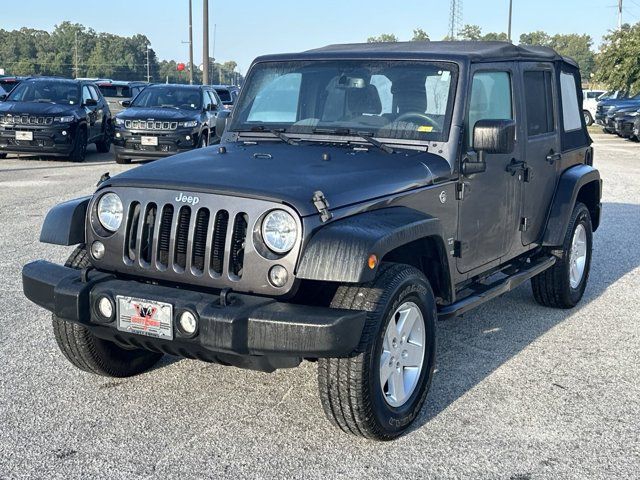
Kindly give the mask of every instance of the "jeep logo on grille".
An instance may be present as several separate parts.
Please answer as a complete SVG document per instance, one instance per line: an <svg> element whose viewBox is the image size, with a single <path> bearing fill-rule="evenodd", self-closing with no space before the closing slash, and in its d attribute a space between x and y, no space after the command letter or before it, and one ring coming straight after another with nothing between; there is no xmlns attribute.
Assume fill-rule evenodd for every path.
<svg viewBox="0 0 640 480"><path fill-rule="evenodd" d="M194 206L198 204L200 200L198 196L190 196L183 194L185 193L180 192L178 196L176 196L175 201L181 203L186 203L191 205Z"/></svg>

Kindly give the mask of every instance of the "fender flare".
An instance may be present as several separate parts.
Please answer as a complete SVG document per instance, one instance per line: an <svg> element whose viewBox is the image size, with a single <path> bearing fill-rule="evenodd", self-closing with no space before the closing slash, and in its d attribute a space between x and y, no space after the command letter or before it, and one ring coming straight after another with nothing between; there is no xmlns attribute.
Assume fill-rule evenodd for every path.
<svg viewBox="0 0 640 480"><path fill-rule="evenodd" d="M80 244L85 242L85 222L87 209L91 196L87 196L68 201L54 206L47 214L42 227L39 242L67 246Z"/></svg>
<svg viewBox="0 0 640 480"><path fill-rule="evenodd" d="M602 181L598 170L589 165L581 164L567 169L560 177L549 215L543 241L543 246L555 246L562 245L569 221L581 189L588 184L594 184L596 191L596 200L595 205L587 205L591 212L595 231L599 224L601 204Z"/></svg>
<svg viewBox="0 0 640 480"><path fill-rule="evenodd" d="M296 276L301 279L347 283L361 283L370 281L375 278L378 265L372 270L368 265L368 259L373 253L380 261L388 253L399 247L427 237L436 237L443 240L442 227L439 219L406 207L391 207L363 213L335 221L319 229L308 242L303 251ZM445 268L449 271L448 263Z"/></svg>

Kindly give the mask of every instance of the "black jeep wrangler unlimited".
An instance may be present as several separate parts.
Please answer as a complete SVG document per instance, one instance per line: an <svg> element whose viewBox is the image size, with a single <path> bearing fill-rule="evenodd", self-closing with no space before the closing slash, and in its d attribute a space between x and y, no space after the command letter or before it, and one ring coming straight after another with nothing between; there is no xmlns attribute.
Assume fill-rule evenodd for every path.
<svg viewBox="0 0 640 480"><path fill-rule="evenodd" d="M220 145L175 156L104 180L93 196L70 201L52 209L45 220L40 241L64 245L79 245L64 267L40 260L23 267L24 294L35 303L53 312L53 328L59 347L72 364L91 373L126 377L148 370L164 353L264 371L296 366L303 360L317 361L320 396L328 419L345 431L375 439L392 439L407 430L423 406L434 368L437 320L457 316L531 279L535 299L545 307L571 308L581 300L589 275L593 233L600 221L601 181L583 119L579 71L575 63L546 48L517 47L507 43L435 42L334 46L298 54L267 56L255 60Z"/></svg>

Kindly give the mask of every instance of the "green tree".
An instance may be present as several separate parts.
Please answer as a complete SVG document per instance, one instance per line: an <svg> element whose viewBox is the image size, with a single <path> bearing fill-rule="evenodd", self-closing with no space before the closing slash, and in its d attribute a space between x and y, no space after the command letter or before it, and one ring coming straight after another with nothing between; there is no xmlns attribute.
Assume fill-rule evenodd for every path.
<svg viewBox="0 0 640 480"><path fill-rule="evenodd" d="M520 44L529 45L551 46L551 37L546 33L542 31L533 31L535 32L525 33L521 34L520 39Z"/></svg>
<svg viewBox="0 0 640 480"><path fill-rule="evenodd" d="M416 42L417 41L430 41L430 38L426 31L420 28L417 28L413 30L413 34L412 41Z"/></svg>
<svg viewBox="0 0 640 480"><path fill-rule="evenodd" d="M394 42L398 42L398 37L394 34L389 34L383 33L382 35L370 37L367 39L367 43L377 43Z"/></svg>
<svg viewBox="0 0 640 480"><path fill-rule="evenodd" d="M581 69L583 78L589 78L594 71L595 67L595 54L591 49L593 42L592 37L586 34L558 34L551 36L541 30L529 33L525 33L520 36L520 43L528 45L537 45L550 47L557 51L561 55L573 58L577 62Z"/></svg>
<svg viewBox="0 0 640 480"><path fill-rule="evenodd" d="M605 84L611 89L628 89L634 92L640 90L640 22L632 26L626 25L620 30L610 32L605 37L597 58L596 80Z"/></svg>
<svg viewBox="0 0 640 480"><path fill-rule="evenodd" d="M459 37L461 40L478 41L482 39L482 33L481 28L477 25L466 25L459 31Z"/></svg>
<svg viewBox="0 0 640 480"><path fill-rule="evenodd" d="M507 33L503 32L490 32L488 33L483 35L481 38L482 41L509 41L509 39Z"/></svg>

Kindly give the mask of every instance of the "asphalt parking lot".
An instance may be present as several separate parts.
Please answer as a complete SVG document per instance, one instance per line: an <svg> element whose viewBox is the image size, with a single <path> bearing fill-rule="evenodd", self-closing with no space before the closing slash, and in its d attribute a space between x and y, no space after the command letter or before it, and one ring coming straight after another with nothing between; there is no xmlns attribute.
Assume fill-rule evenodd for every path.
<svg viewBox="0 0 640 480"><path fill-rule="evenodd" d="M27 478L492 478L516 479L557 478L638 478L640 474L640 258L640 145L597 133L595 162L604 177L603 222L595 236L592 274L582 305L571 311L548 310L535 304L528 284L463 317L438 324L438 368L418 427L394 443L375 443L342 434L325 420L316 391L315 364L269 375L167 357L157 369L133 379L117 380L91 376L73 368L56 348L48 313L28 302L22 295L20 271L23 264L38 257L63 262L71 249L38 243L39 228L46 211L58 202L92 192L102 172L114 174L132 167L116 165L109 154L98 154L91 148L84 164L11 158L0 160L0 264L5 272L0 279L0 479Z"/></svg>

